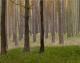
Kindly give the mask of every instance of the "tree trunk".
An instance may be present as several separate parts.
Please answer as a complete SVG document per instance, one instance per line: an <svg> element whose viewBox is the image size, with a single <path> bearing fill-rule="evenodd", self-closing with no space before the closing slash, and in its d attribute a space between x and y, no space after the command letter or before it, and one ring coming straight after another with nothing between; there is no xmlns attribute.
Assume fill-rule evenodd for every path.
<svg viewBox="0 0 80 63"><path fill-rule="evenodd" d="M29 52L30 51L29 38L29 0L25 0L25 40L24 47L24 51Z"/></svg>
<svg viewBox="0 0 80 63"><path fill-rule="evenodd" d="M23 18L24 14L24 8L20 6L19 5L20 9L20 15L19 28L19 40L21 41L23 39L24 35L24 16ZM23 5L23 0L18 1L20 2L20 5Z"/></svg>
<svg viewBox="0 0 80 63"><path fill-rule="evenodd" d="M17 24L18 20L18 8L14 3L15 8L14 6L14 17L13 28L14 26L13 35L13 43L14 41L16 48L18 45L18 41L17 30L17 26L18 22ZM15 0L16 3L19 3L17 2L19 1Z"/></svg>
<svg viewBox="0 0 80 63"><path fill-rule="evenodd" d="M55 1L53 1L53 16L52 25L51 29L52 27L52 42L55 42L55 15L56 17L55 10Z"/></svg>
<svg viewBox="0 0 80 63"><path fill-rule="evenodd" d="M60 44L63 44L64 42L63 34L65 34L63 33L63 16L62 16L63 15L63 8L62 8L63 0L61 2L59 1L59 14L58 15L59 15L59 42ZM62 2L62 3L61 3ZM62 10L61 9L62 9Z"/></svg>
<svg viewBox="0 0 80 63"><path fill-rule="evenodd" d="M80 33L80 6L79 8L79 16L78 27L78 33ZM80 0L79 1L79 7L80 5Z"/></svg>
<svg viewBox="0 0 80 63"><path fill-rule="evenodd" d="M40 39L40 53L44 52L44 30L43 17L43 0L40 0L40 10L41 22L41 26Z"/></svg>
<svg viewBox="0 0 80 63"><path fill-rule="evenodd" d="M6 14L6 4L7 0L2 0L2 5L1 18L1 54L5 54L7 50L6 49L7 45L7 41L6 30L5 24L6 20L5 16Z"/></svg>

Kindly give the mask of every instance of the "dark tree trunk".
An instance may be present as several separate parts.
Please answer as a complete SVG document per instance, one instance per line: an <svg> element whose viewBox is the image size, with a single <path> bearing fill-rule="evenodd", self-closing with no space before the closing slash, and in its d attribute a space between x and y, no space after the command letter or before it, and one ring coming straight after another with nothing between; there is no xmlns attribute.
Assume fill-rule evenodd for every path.
<svg viewBox="0 0 80 63"><path fill-rule="evenodd" d="M2 5L1 18L1 54L5 54L7 50L7 42L6 29L5 25L6 19L5 17L6 13L6 4L7 0L2 0Z"/></svg>
<svg viewBox="0 0 80 63"><path fill-rule="evenodd" d="M24 47L24 51L29 52L30 50L29 37L29 0L25 0L25 40Z"/></svg>
<svg viewBox="0 0 80 63"><path fill-rule="evenodd" d="M40 53L44 52L44 30L43 17L43 0L40 0L40 10L41 22L41 26L40 39Z"/></svg>

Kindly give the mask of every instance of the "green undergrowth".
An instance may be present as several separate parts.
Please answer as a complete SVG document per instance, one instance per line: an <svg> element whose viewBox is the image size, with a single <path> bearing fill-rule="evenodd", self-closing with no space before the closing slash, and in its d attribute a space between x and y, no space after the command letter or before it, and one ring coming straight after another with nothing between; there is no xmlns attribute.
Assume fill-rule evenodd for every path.
<svg viewBox="0 0 80 63"><path fill-rule="evenodd" d="M61 47L63 46L59 47L47 47L45 48L45 52L41 54L39 52L39 48L38 47L34 48L31 48L31 51L27 53L24 53L22 48L13 49L8 51L8 53L4 55L0 55L0 63L80 63L80 47L78 46L67 46Z"/></svg>

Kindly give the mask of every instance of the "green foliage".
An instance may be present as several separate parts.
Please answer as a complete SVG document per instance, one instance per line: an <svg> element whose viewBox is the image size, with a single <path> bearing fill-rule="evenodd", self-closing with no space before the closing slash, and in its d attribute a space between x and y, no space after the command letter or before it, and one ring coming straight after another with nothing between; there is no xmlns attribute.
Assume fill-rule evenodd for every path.
<svg viewBox="0 0 80 63"><path fill-rule="evenodd" d="M45 52L41 54L38 52L38 48L32 48L31 52L30 53L26 53L22 52L22 49L17 49L11 50L5 55L0 56L0 63L80 63L80 47L78 46L66 46L64 47L46 47L46 48Z"/></svg>

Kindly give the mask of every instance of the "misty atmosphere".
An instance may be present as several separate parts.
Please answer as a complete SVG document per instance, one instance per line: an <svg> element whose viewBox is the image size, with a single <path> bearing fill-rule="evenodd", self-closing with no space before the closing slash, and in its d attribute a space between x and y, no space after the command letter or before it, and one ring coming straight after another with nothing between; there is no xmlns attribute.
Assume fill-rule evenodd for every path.
<svg viewBox="0 0 80 63"><path fill-rule="evenodd" d="M0 0L0 63L80 63L80 0Z"/></svg>

